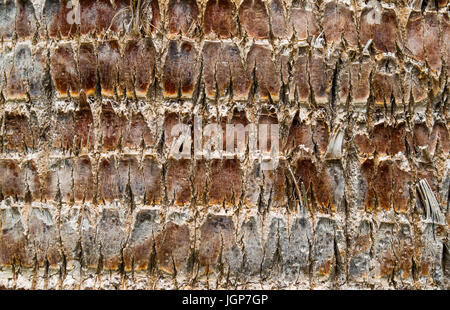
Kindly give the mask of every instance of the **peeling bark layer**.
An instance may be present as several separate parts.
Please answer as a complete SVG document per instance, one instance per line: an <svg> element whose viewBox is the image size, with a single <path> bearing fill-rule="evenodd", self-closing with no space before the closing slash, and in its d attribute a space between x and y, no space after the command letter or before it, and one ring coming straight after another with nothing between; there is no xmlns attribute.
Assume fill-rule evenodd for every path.
<svg viewBox="0 0 450 310"><path fill-rule="evenodd" d="M0 288L29 289L164 289L168 288L309 289L365 288L374 289L450 289L449 201L450 197L450 136L449 129L450 26L448 1L372 1L198 0L79 0L79 7L67 0L0 0L0 116L1 120L0 187ZM171 131L178 123L194 126L195 116L203 120L202 126L215 122L224 127L228 124L280 124L280 163L275 170L266 170L244 150L223 158L196 158L192 147L190 159L179 160L170 155Z"/></svg>

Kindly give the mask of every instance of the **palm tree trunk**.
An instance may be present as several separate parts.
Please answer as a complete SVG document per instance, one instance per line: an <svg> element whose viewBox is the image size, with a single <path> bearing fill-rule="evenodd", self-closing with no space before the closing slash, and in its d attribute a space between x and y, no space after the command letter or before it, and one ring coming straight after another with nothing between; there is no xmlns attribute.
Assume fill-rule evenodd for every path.
<svg viewBox="0 0 450 310"><path fill-rule="evenodd" d="M341 288L400 289L450 289L449 197L450 179L449 97L450 29L448 0L422 1L199 0L0 0L0 90L1 142L0 165L0 288L73 289L258 288L337 289ZM251 154L252 134L247 134L242 149L224 151L232 136L227 134L214 146L223 152L196 152L208 147L207 125L214 123L225 130L226 125L264 124L279 127L279 152L262 152L266 159L277 160L273 169L264 169L265 162ZM172 135L177 124L187 125L187 140ZM273 149L277 136L272 136L267 145ZM183 159L173 154L182 149Z"/></svg>

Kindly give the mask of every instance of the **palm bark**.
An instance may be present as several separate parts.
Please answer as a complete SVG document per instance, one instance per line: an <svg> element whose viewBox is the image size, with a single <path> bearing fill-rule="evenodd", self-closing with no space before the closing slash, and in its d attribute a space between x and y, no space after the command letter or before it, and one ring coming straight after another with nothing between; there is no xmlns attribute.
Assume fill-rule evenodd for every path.
<svg viewBox="0 0 450 310"><path fill-rule="evenodd" d="M450 71L450 27L447 1L393 1L173 0L80 0L80 24L69 24L67 16L73 12L66 0L0 0L0 35L1 143L0 166L0 288L125 289L148 288L297 288L448 289L450 284L449 221L450 157L448 79ZM192 125L195 116L202 118L204 126L210 122L242 124L253 123L280 124L281 159L277 170L263 172L258 161L245 158L177 160L169 155L171 128L179 122Z"/></svg>

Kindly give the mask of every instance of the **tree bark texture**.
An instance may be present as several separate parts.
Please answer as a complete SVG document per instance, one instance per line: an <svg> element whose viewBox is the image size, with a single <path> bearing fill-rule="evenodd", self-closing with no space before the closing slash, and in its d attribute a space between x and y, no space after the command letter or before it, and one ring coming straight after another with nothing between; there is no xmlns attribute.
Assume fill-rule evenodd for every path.
<svg viewBox="0 0 450 310"><path fill-rule="evenodd" d="M0 0L0 94L1 140L0 167L0 288L31 289L164 289L168 288L327 289L356 288L379 289L450 289L449 222L450 151L449 122L450 28L448 0L425 1L299 0L79 0L79 23L75 23L77 3L68 6L68 0ZM170 129L179 122L193 126L194 116L202 118L204 125L210 122L242 124L253 123L280 124L281 160L276 170L261 170L259 162L248 157L216 159L195 158L178 160L169 155Z"/></svg>

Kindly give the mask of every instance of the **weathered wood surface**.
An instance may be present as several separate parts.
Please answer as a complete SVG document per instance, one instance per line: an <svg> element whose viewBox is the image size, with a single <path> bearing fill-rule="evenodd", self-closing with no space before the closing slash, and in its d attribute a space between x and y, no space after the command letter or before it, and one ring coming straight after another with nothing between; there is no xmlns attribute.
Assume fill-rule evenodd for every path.
<svg viewBox="0 0 450 310"><path fill-rule="evenodd" d="M0 102L1 132L0 175L0 288L109 289L162 288L289 288L450 289L449 223L450 151L449 124L450 28L448 1L402 1L164 0L140 1L80 0L80 24L69 25L67 0L0 0ZM178 121L193 125L194 115L203 118L203 124L210 122L245 124L263 122L280 125L282 160L275 171L261 171L259 163L248 159L175 159L168 156L170 130ZM332 145L336 131L344 134L342 145Z"/></svg>

